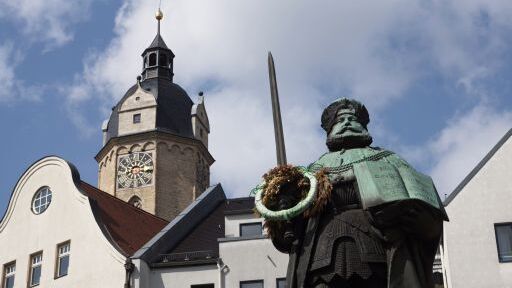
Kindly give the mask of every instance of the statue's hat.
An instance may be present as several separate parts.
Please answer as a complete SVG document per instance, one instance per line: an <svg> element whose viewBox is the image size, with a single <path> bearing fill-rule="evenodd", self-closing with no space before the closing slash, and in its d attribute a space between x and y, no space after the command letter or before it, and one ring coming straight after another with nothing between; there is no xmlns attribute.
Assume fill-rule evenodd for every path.
<svg viewBox="0 0 512 288"><path fill-rule="evenodd" d="M370 120L368 112L365 106L359 102L355 100L346 98L341 98L336 100L324 109L321 119L321 126L328 134L332 127L336 122L336 117L339 112L344 113L352 114L357 117L359 123L360 123L366 128Z"/></svg>

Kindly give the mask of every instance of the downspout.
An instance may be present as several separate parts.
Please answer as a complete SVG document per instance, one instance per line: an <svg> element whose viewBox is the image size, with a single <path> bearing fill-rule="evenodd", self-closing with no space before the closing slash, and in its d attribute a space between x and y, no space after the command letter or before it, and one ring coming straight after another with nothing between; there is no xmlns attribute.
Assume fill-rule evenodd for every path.
<svg viewBox="0 0 512 288"><path fill-rule="evenodd" d="M128 257L126 260L124 265L126 273L125 275L125 279L124 288L131 288L131 276L134 270L134 265L132 262L131 258Z"/></svg>
<svg viewBox="0 0 512 288"><path fill-rule="evenodd" d="M223 288L225 287L223 284L223 273L225 273L229 272L229 267L223 263L222 259L219 257L217 260L217 265L219 272L218 282L218 286L219 288Z"/></svg>

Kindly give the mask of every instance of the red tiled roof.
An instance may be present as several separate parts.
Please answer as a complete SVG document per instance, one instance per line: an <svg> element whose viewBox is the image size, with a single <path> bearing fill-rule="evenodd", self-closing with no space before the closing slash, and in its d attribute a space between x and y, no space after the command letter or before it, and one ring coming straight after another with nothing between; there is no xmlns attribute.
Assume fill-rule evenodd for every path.
<svg viewBox="0 0 512 288"><path fill-rule="evenodd" d="M81 181L80 186L81 190L91 199L93 210L97 221L105 235L118 249L127 256L132 255L168 224L167 221L135 207L85 182Z"/></svg>

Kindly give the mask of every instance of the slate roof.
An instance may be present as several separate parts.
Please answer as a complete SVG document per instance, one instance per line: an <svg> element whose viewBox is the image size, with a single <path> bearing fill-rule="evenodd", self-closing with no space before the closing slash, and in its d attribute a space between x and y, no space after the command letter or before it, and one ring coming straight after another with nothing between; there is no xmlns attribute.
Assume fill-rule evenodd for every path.
<svg viewBox="0 0 512 288"><path fill-rule="evenodd" d="M167 132L176 135L184 137L193 138L193 133L191 119L191 113L193 102L183 88L167 79L151 78L141 82L141 87L150 93L155 97L157 103L156 122L156 130ZM129 89L113 109L107 125L107 136L106 141L119 136L118 131L119 119L118 110L126 98L134 94L137 89L137 83Z"/></svg>
<svg viewBox="0 0 512 288"><path fill-rule="evenodd" d="M254 197L242 197L244 198L239 198L227 199L225 204L224 207L224 213L227 214L236 214L243 213L243 214L252 212L255 206L254 203Z"/></svg>
<svg viewBox="0 0 512 288"><path fill-rule="evenodd" d="M163 39L159 33L158 33L153 40L150 45L146 50L148 49L157 48L165 49L170 50L165 43Z"/></svg>
<svg viewBox="0 0 512 288"><path fill-rule="evenodd" d="M450 204L453 200L461 191L473 178L487 163L494 155L505 143L512 135L512 129L510 129L498 142L475 167L461 182L447 198L443 203L445 207Z"/></svg>
<svg viewBox="0 0 512 288"><path fill-rule="evenodd" d="M169 222L133 206L81 180L78 187L84 194L88 196L97 222L105 235L114 246L122 253L126 256L132 255L154 236L164 228Z"/></svg>
<svg viewBox="0 0 512 288"><path fill-rule="evenodd" d="M225 199L225 195L221 185L219 184L210 187L206 190L164 228L150 240L140 248L137 252L133 254L132 258L137 259L141 259L149 263L159 262L162 258L162 254L166 253L179 245L196 227L201 225L205 220Z"/></svg>
<svg viewBox="0 0 512 288"><path fill-rule="evenodd" d="M165 256L160 258L155 262L166 262L157 264L164 264L161 266L178 266L203 264L208 263L209 258L213 263L219 256L219 243L218 238L225 238L225 223L224 219L225 215L244 213L251 213L254 206L254 197L246 197L244 198L226 199L220 203L197 225L191 228L185 237L173 247L164 252Z"/></svg>
<svg viewBox="0 0 512 288"><path fill-rule="evenodd" d="M178 244L174 249L166 252L165 254L203 251L210 251L212 252L209 257L214 258L218 258L219 254L219 249L217 239L224 237L225 233L223 207L225 203L220 203L215 209L180 242Z"/></svg>

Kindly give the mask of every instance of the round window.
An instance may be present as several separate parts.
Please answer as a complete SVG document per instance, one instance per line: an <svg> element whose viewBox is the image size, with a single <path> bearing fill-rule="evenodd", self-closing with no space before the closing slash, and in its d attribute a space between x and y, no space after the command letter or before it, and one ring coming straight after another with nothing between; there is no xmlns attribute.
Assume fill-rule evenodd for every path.
<svg viewBox="0 0 512 288"><path fill-rule="evenodd" d="M33 198L32 205L32 211L36 214L40 214L44 212L47 209L51 202L52 198L52 194L51 190L47 187L41 187L36 193Z"/></svg>

